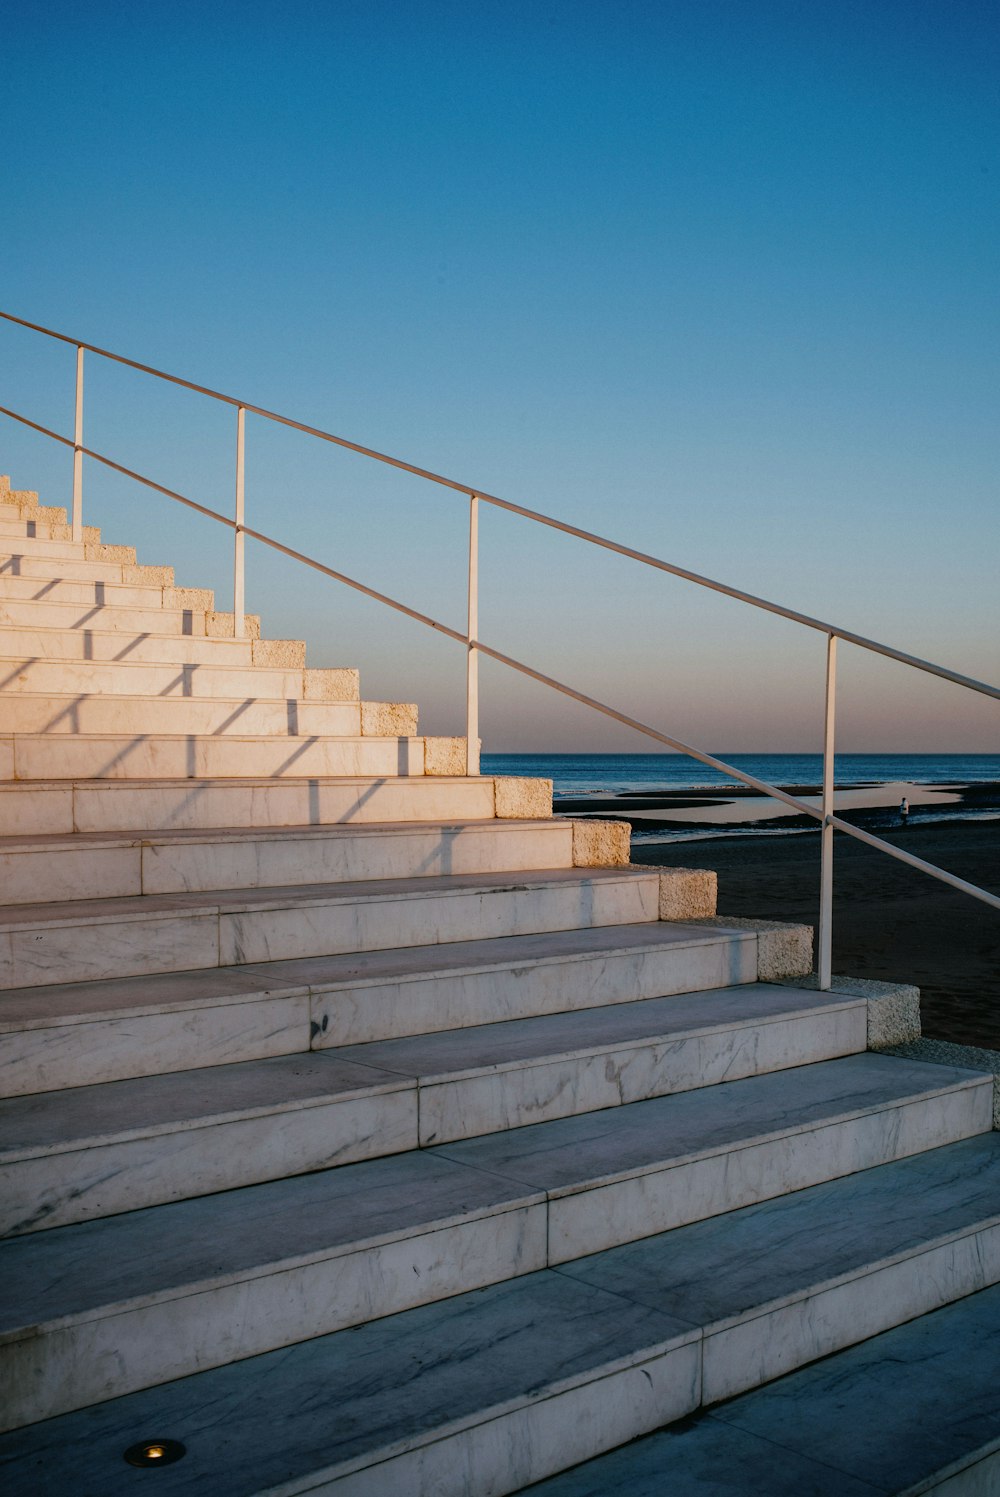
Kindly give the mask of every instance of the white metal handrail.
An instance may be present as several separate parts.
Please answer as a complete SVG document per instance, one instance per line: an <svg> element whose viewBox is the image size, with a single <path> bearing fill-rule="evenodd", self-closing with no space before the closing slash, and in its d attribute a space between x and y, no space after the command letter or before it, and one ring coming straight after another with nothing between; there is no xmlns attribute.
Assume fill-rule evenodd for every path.
<svg viewBox="0 0 1000 1497"><path fill-rule="evenodd" d="M1 311L0 318L76 347L76 393L73 441L2 405L0 413L73 450L73 538L82 541L82 458L86 456L230 528L234 534L234 633L244 635L244 543L246 535L462 643L467 653L466 688L467 774L479 773L478 708L478 656L482 654L759 791L818 821L821 827L821 885L818 952L819 987L830 988L832 952L833 834L837 829L999 910L999 897L839 818L833 812L837 643L840 639L1000 701L1000 689L684 568L319 429ZM828 635L827 652L822 794L820 808L666 734L491 647L478 639L478 509L480 500ZM467 629L464 634L245 524L245 414L249 412L467 495L470 501ZM83 359L86 351L237 408L235 515L232 519L98 453L83 444Z"/></svg>

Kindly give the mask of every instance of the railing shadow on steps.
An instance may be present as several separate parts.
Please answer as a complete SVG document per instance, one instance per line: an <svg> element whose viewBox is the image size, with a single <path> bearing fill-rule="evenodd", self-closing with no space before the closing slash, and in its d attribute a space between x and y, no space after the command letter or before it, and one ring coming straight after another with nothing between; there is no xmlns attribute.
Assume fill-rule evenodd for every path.
<svg viewBox="0 0 1000 1497"><path fill-rule="evenodd" d="M829 990L832 979L833 833L842 832L1000 911L1000 897L848 822L834 813L834 773L837 647L840 640L999 701L1000 689L851 631L797 611L531 509L320 429L2 311L1 319L76 348L75 425L72 440L2 405L0 413L73 451L72 536L77 542L83 539L82 462L88 458L232 530L234 538L234 634L244 636L244 541L246 536L462 644L467 656L466 691L467 774L479 774L479 711L478 658L481 654L583 705L768 796L819 823L821 831L821 873L817 963L819 989ZM478 526L480 502L493 506L824 634L827 640L822 794L820 808L590 696L494 648L478 638ZM469 555L465 634L245 524L245 416L249 413L462 494L469 500ZM83 378L86 352L233 407L237 414L234 512L232 518L197 502L83 445Z"/></svg>

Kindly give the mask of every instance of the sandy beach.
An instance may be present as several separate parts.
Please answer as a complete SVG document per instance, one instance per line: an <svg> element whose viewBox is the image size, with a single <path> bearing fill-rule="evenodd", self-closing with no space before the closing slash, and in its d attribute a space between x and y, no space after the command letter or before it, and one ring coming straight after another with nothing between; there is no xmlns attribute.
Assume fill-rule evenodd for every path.
<svg viewBox="0 0 1000 1497"><path fill-rule="evenodd" d="M925 1035L1000 1050L1000 913L841 834L835 844L834 972L919 985ZM816 925L820 869L818 833L793 836L750 836L681 842L632 842L634 863L713 868L719 873L719 913L804 921ZM878 829L878 836L996 893L1000 893L1000 829L996 821L921 824L917 821L897 830ZM605 814L627 815L621 803Z"/></svg>

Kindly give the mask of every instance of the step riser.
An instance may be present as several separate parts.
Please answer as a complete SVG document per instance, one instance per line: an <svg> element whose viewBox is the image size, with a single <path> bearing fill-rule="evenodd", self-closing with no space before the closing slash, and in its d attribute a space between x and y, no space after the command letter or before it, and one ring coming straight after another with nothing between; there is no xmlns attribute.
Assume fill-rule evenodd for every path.
<svg viewBox="0 0 1000 1497"><path fill-rule="evenodd" d="M0 779L23 781L71 779L132 779L319 778L424 775L424 741L421 737L303 740L292 745L281 740L180 736L171 738L115 735L83 737L27 735L0 739Z"/></svg>
<svg viewBox="0 0 1000 1497"><path fill-rule="evenodd" d="M34 550L12 556L0 546L0 575L5 579L57 579L85 583L148 586L174 586L172 568L146 567L133 562L93 560L74 556L66 557L37 554ZM52 547L58 550L75 549L57 542L38 542L40 551ZM152 576L133 575L138 572L160 574Z"/></svg>
<svg viewBox="0 0 1000 1497"><path fill-rule="evenodd" d="M12 697L22 693L48 698L77 700L89 693L116 694L128 698L162 697L167 700L226 698L236 707L240 699L304 699L313 679L301 670L183 665L84 661L72 663L12 658L6 648L0 659L0 693ZM15 704L3 700L4 720ZM411 721L415 732L415 711Z"/></svg>
<svg viewBox="0 0 1000 1497"><path fill-rule="evenodd" d="M311 1170L615 1106L863 1051L866 1043L866 1008L847 1009L655 1043L643 1042L591 1057L566 1057L527 1070L419 1086L408 1079L393 1094L291 1110L281 1115L102 1145L12 1163L0 1169L0 1234L15 1235L298 1174Z"/></svg>
<svg viewBox="0 0 1000 1497"><path fill-rule="evenodd" d="M396 1090L280 1111L256 1118L244 1118L123 1143L90 1146L70 1154L53 1155L0 1167L0 1235L14 1236L216 1192L402 1152L417 1147L417 1094L415 1085L401 1082Z"/></svg>
<svg viewBox="0 0 1000 1497"><path fill-rule="evenodd" d="M0 835L130 831L199 830L245 826L268 828L326 824L490 819L494 814L493 779L389 778L378 781L288 779L284 782L227 783L131 784L126 780L85 781L77 784L0 785Z"/></svg>
<svg viewBox="0 0 1000 1497"><path fill-rule="evenodd" d="M5 727L10 733L66 737L70 735L186 734L246 737L250 735L291 739L306 737L361 737L361 703L304 702L293 698L286 701L232 700L208 701L204 691L193 697L176 695L132 697L111 695L87 697L23 696L0 693L0 705Z"/></svg>
<svg viewBox="0 0 1000 1497"><path fill-rule="evenodd" d="M659 950L534 967L528 964L485 975L442 973L430 980L373 984L360 989L298 986L290 980L286 993L238 994L222 1003L183 1007L183 979L178 979L177 1011L131 1014L0 1035L0 1095L12 1096L303 1052L309 1050L519 1018L756 981L756 942L741 940L670 951ZM513 990L504 998L505 983Z"/></svg>
<svg viewBox="0 0 1000 1497"><path fill-rule="evenodd" d="M206 639L206 611L201 609L161 607L162 593L148 589L140 590L150 598L146 605L126 606L95 603L92 588L89 595L67 600L47 594L44 598L33 598L29 587L23 587L24 596L6 597L0 577L0 624L19 630L73 631L85 641L92 630L125 635L175 636L178 641L201 640Z"/></svg>
<svg viewBox="0 0 1000 1497"><path fill-rule="evenodd" d="M92 529L79 543L72 540L71 527L42 522L22 521L19 530L9 523L0 526L0 568L17 574L25 560L56 562L61 572L63 563L137 564L135 547L102 543ZM66 533L51 534L53 530Z"/></svg>
<svg viewBox="0 0 1000 1497"><path fill-rule="evenodd" d="M164 913L47 925L35 924L0 935L0 986L5 989L191 970L504 936L656 921L659 889L656 878L569 883L546 888L476 890L396 898L362 899L338 898L284 908Z"/></svg>
<svg viewBox="0 0 1000 1497"><path fill-rule="evenodd" d="M544 1203L495 1212L462 1243L453 1227L393 1243L214 1288L202 1283L172 1298L53 1328L0 1347L0 1379L10 1428L265 1351L545 1266L555 1264L596 1251L593 1225L576 1237L568 1254L559 1221L564 1198L557 1196ZM653 1185L644 1212L635 1212L635 1179L630 1202L616 1186L580 1191L605 1237L612 1218L614 1242L623 1242L878 1164L989 1129L993 1090L990 1082L805 1131L752 1146L755 1168L746 1173L727 1152L660 1172L646 1171L637 1180ZM945 1294L949 1300L982 1286L982 1261L974 1250L954 1255L953 1272L972 1269L977 1277L967 1286L952 1279ZM1000 1226L988 1243L994 1274L1000 1273ZM941 1304L939 1285L929 1292L929 1305ZM655 1190L663 1175L674 1177L666 1191Z"/></svg>
<svg viewBox="0 0 1000 1497"><path fill-rule="evenodd" d="M48 519L33 519L30 513L23 513L12 506L0 505L0 550L7 554L21 551L18 541L30 540L32 554L53 554L48 549L40 550L37 543L51 541L63 543L72 543L72 527L71 523ZM79 545L75 543L63 554L82 557L84 545L101 544L100 528L85 525L83 540Z"/></svg>
<svg viewBox="0 0 1000 1497"><path fill-rule="evenodd" d="M154 894L370 880L568 868L572 866L572 824L555 820L550 824L491 823L490 828L465 827L453 833L439 827L386 837L359 836L255 838L250 831L240 838L207 843L159 842L108 847L65 844L49 849L0 852L0 887L5 905Z"/></svg>
<svg viewBox="0 0 1000 1497"><path fill-rule="evenodd" d="M526 1273L544 1265L544 1204L540 1202L358 1252L345 1254L246 1282L229 1285L208 1294L147 1305L123 1316L92 1320L0 1348L0 1431L186 1375L196 1367L214 1366L449 1296L456 1281L475 1289Z"/></svg>
<svg viewBox="0 0 1000 1497"><path fill-rule="evenodd" d="M310 999L307 991L222 1005L74 1024L0 1035L0 1096L10 1097L237 1062L259 1060L308 1051L310 1031Z"/></svg>
<svg viewBox="0 0 1000 1497"><path fill-rule="evenodd" d="M103 610L99 615L95 612L84 621L94 627L108 628L113 626L105 622L104 608L156 610L158 618L164 604L164 584L121 583L121 566L117 568L119 580L85 580L71 577L51 578L51 564L47 573L25 570L19 576L0 571L0 606L4 611L18 603L33 604L35 612L9 620L31 622L41 626L57 627L56 616L49 613L48 608L71 603L90 610ZM213 607L209 594L204 605L206 612Z"/></svg>
<svg viewBox="0 0 1000 1497"><path fill-rule="evenodd" d="M550 1263L561 1263L638 1238L837 1178L992 1129L992 1082L876 1112L844 1124L838 1124L741 1150L736 1171L727 1155L640 1176L589 1191L560 1197L550 1202L549 1237Z"/></svg>
<svg viewBox="0 0 1000 1497"><path fill-rule="evenodd" d="M139 630L129 639L121 639L121 631L105 630L100 626L78 630L38 627L5 627L2 635L5 654L12 659L111 662L116 661L178 667L186 666L252 669L254 665L254 643L249 639L222 639L180 634L179 628L170 633ZM297 640L256 643L258 653L273 644L281 653L280 665L300 672L305 663L305 649ZM153 622L159 624L164 615L157 614Z"/></svg>
<svg viewBox="0 0 1000 1497"><path fill-rule="evenodd" d="M381 982L313 991L313 1049L344 1046L663 996L757 981L757 944L753 940L624 953L602 953L599 958L457 973L445 971L430 978Z"/></svg>
<svg viewBox="0 0 1000 1497"><path fill-rule="evenodd" d="M498 1074L420 1086L420 1146L425 1147L695 1089L865 1051L867 1011L859 1008L799 1019L748 1026L738 1030L634 1046L589 1057L562 1059L530 1067L515 1067Z"/></svg>
<svg viewBox="0 0 1000 1497"><path fill-rule="evenodd" d="M759 1386L808 1363L855 1344L1000 1281L1000 1224L996 1224L811 1295L706 1337L703 1350L703 1402L708 1405Z"/></svg>

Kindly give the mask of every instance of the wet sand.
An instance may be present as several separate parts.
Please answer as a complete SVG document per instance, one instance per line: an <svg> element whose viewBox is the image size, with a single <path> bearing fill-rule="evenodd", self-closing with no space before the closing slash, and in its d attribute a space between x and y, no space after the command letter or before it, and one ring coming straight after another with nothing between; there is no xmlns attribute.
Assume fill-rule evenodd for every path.
<svg viewBox="0 0 1000 1497"><path fill-rule="evenodd" d="M918 985L920 989L924 1035L1000 1050L1000 913L842 834L835 841L834 972ZM634 863L714 868L719 874L719 913L803 921L815 926L818 911L819 833L793 836L750 836L663 843L633 842ZM1000 821L921 824L912 822L905 829L877 831L880 837L1000 895ZM627 816L627 809L619 799L610 815Z"/></svg>

